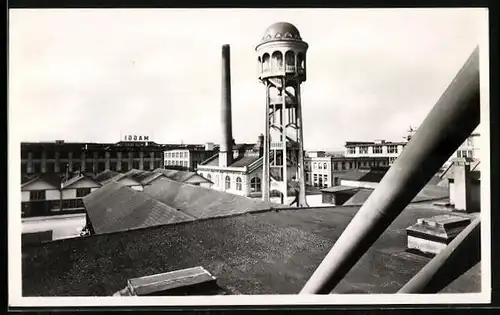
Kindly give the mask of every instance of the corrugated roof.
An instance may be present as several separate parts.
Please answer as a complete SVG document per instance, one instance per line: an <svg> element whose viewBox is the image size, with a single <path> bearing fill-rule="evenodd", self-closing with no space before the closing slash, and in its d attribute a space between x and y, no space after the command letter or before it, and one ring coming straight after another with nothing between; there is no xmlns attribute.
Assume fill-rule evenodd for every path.
<svg viewBox="0 0 500 315"><path fill-rule="evenodd" d="M98 182L103 182L116 176L120 174L120 173L114 171L108 170L106 170L94 176L93 179Z"/></svg>
<svg viewBox="0 0 500 315"><path fill-rule="evenodd" d="M194 219L190 216L162 203L146 194L140 192L128 187L122 186L101 196L97 202L88 202L88 199L84 198L84 203L89 219L96 234L102 234L154 226L189 221Z"/></svg>
<svg viewBox="0 0 500 315"><path fill-rule="evenodd" d="M152 171L155 172L160 173L172 180L180 182L200 183L211 183L211 181L200 175L195 172L183 171L177 170L163 169L159 168ZM196 179L192 178L196 176Z"/></svg>
<svg viewBox="0 0 500 315"><path fill-rule="evenodd" d="M100 187L101 185L96 181L90 177L83 174L81 174L76 176L75 176L64 182L62 184L63 189L67 189L68 188L72 185L85 178L90 180L96 184L92 187Z"/></svg>
<svg viewBox="0 0 500 315"><path fill-rule="evenodd" d="M196 218L204 218L233 215L234 214L243 213L273 208L282 208L283 205L271 203L219 191L207 188L182 183L166 178L161 178L144 188L143 192L172 207L180 210Z"/></svg>
<svg viewBox="0 0 500 315"><path fill-rule="evenodd" d="M357 207L337 207L263 212L118 233L57 241L41 245L23 248L22 265L23 296L109 296L126 286L128 279L183 269L194 266L202 266L216 278L220 286L230 294L297 294L338 239L357 211ZM434 216L448 212L409 205L346 276L336 289L335 293L395 293L424 266L428 260L405 254L406 242L405 229L416 222L417 218ZM476 281L481 272L479 267L471 271L474 279L469 275L462 279L460 291L481 292L480 282Z"/></svg>

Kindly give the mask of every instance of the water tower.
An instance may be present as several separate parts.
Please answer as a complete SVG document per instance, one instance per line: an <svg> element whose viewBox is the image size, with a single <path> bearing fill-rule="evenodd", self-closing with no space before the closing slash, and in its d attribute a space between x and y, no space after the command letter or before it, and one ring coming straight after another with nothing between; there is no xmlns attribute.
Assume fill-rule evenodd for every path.
<svg viewBox="0 0 500 315"><path fill-rule="evenodd" d="M268 201L272 190L281 193L282 203L286 202L288 196L293 194L297 195L296 202L299 207L307 207L305 188L304 167L303 132L303 127L301 107L301 83L306 80L306 53L309 45L302 40L299 31L294 25L284 22L279 22L268 27L256 48L258 64L258 78L266 86L266 101L264 141L262 199Z"/></svg>

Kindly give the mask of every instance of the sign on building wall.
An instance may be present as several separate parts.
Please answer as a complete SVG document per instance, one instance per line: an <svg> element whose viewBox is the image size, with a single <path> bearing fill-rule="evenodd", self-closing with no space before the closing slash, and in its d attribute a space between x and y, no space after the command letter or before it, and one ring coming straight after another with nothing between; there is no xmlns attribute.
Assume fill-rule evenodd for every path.
<svg viewBox="0 0 500 315"><path fill-rule="evenodd" d="M125 135L124 137L124 141L150 141L149 138L149 136L139 135Z"/></svg>

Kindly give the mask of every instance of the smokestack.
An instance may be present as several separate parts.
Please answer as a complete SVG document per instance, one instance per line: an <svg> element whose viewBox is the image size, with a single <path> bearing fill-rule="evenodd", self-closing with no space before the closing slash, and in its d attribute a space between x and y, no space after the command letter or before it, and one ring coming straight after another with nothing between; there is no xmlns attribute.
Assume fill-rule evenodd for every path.
<svg viewBox="0 0 500 315"><path fill-rule="evenodd" d="M231 108L231 87L230 64L230 46L226 44L222 46L222 75L221 90L222 94L221 105L221 117L222 137L220 146L219 161L219 167L226 167L232 163L233 153L232 121Z"/></svg>

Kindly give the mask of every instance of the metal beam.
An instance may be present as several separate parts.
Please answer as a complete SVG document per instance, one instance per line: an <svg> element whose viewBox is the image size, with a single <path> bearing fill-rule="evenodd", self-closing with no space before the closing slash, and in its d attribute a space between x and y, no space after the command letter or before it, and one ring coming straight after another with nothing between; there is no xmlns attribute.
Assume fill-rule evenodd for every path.
<svg viewBox="0 0 500 315"><path fill-rule="evenodd" d="M480 114L479 89L479 53L477 47L425 119L416 133L374 191L366 201L299 294L329 294L357 262L426 184L438 170L479 124Z"/></svg>

